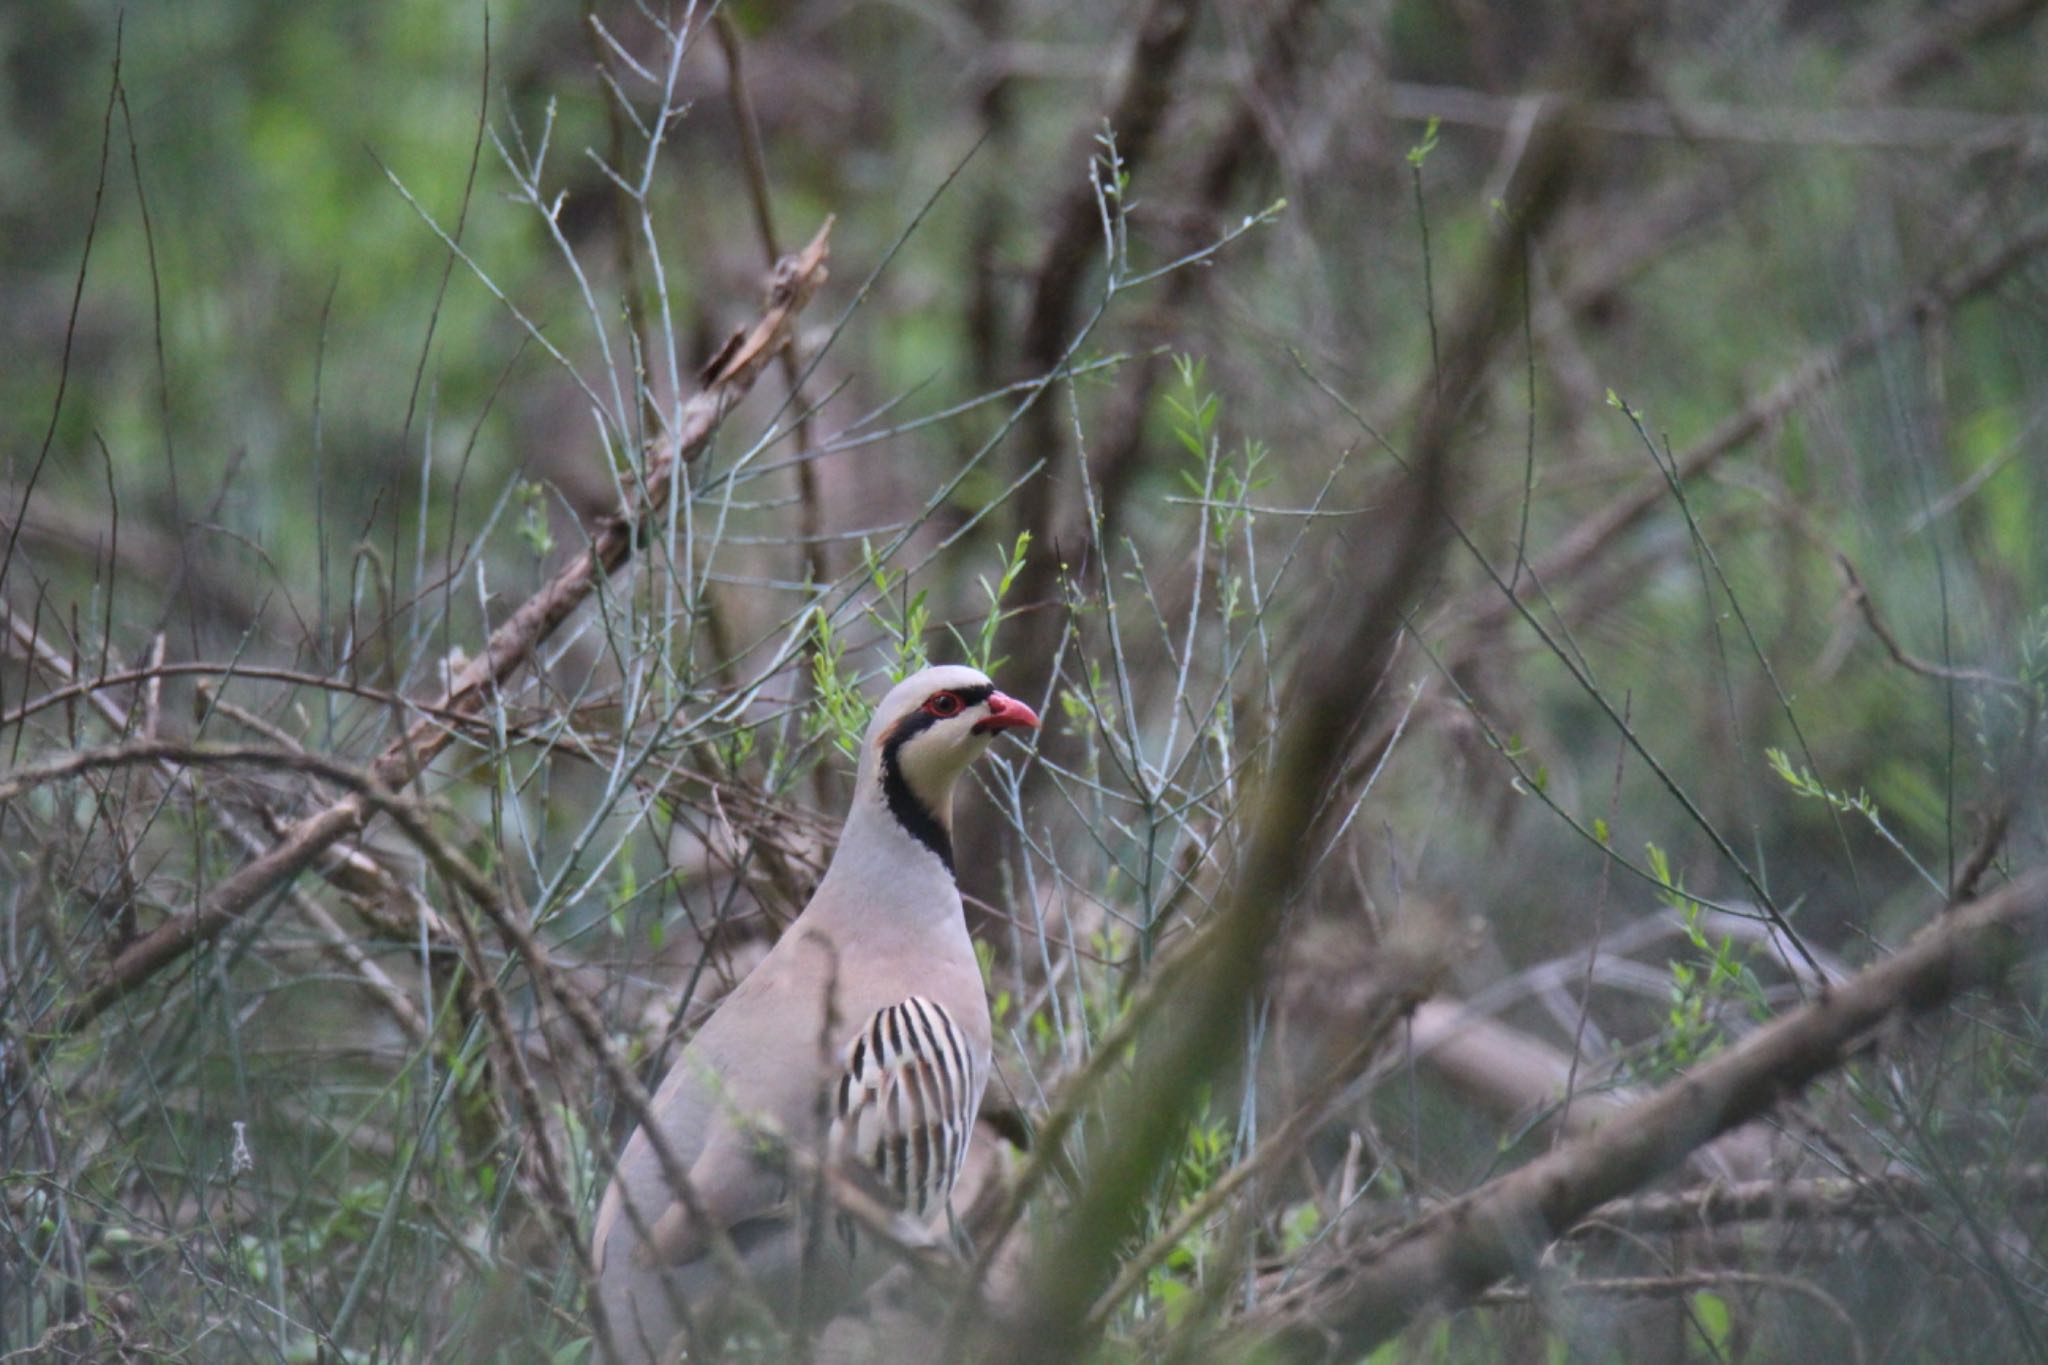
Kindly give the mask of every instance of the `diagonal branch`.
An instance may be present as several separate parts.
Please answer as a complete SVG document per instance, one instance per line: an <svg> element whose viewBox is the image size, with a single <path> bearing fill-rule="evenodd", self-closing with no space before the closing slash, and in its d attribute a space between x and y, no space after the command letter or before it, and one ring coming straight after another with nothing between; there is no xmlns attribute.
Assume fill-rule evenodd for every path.
<svg viewBox="0 0 2048 1365"><path fill-rule="evenodd" d="M674 471L701 455L720 423L745 396L767 363L788 343L795 319L827 276L829 219L802 251L777 264L762 315L749 330L736 334L705 369L701 389L681 408L675 427L649 454L627 508L607 519L591 538L588 547L493 631L487 643L421 718L379 752L368 770L376 786L402 792L451 741L454 731L431 713L473 714L532 658L540 645L611 576L624 566L665 513ZM366 827L374 806L352 793L299 823L282 840L219 882L190 913L169 920L128 947L93 980L37 1046L75 1033L187 953L216 939L230 924L333 847Z"/></svg>
<svg viewBox="0 0 2048 1365"><path fill-rule="evenodd" d="M1473 1192L1386 1238L1364 1245L1265 1301L1247 1318L1244 1335L1294 1357L1321 1357L1335 1342L1354 1357L1394 1334L1421 1315L1462 1306L1533 1258L1603 1202L1628 1194L1675 1167L1700 1143L1760 1115L1807 1084L1844 1064L1877 1028L1895 1018L1935 1010L1969 989L1995 983L2040 948L2048 929L2048 869L2040 870L1942 918L1898 951L1623 1111L1601 1128Z"/></svg>
<svg viewBox="0 0 2048 1365"><path fill-rule="evenodd" d="M1747 1222L1815 1223L1825 1220L1863 1221L1931 1212L1941 1206L1946 1194L1922 1175L1904 1170L1860 1177L1822 1177L1797 1180L1761 1179L1726 1184L1715 1182L1672 1193L1650 1194L1606 1205L1571 1231L1574 1242L1606 1235L1656 1233L1682 1234ZM2009 1172L1976 1167L1963 1173L1964 1183L2009 1203L2048 1200L2048 1167L2034 1162Z"/></svg>
<svg viewBox="0 0 2048 1365"><path fill-rule="evenodd" d="M1812 354L1774 385L1724 420L1696 444L1675 456L1673 473L1681 482L1699 478L1730 454L1773 429L1804 402L1877 353L1896 336L1951 315L1962 302L1994 288L2048 247L2048 215L2031 220L2008 243L1978 262L1958 268L1854 331L1831 349ZM1556 588L1600 558L1614 540L1647 518L1670 494L1664 476L1646 476L1630 491L1607 502L1573 526L1537 562L1516 593L1524 602L1535 599L1537 582ZM1489 584L1443 615L1484 632L1502 625L1515 614L1516 604Z"/></svg>

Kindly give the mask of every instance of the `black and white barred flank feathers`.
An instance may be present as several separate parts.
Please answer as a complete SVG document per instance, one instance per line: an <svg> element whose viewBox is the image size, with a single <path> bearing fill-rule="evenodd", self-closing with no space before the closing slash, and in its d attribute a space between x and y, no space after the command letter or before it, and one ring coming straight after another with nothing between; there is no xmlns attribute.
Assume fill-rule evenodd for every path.
<svg viewBox="0 0 2048 1365"><path fill-rule="evenodd" d="M921 1219L944 1207L962 1167L979 1089L968 1038L944 1008L927 999L914 996L877 1012L847 1048L845 1068L838 1083L831 1137L835 1152L868 1165L906 1213Z"/></svg>

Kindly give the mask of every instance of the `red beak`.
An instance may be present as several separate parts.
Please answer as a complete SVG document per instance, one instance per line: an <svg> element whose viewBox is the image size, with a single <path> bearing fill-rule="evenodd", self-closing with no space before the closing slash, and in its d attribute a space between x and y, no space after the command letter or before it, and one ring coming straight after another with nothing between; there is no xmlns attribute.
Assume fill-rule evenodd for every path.
<svg viewBox="0 0 2048 1365"><path fill-rule="evenodd" d="M1039 718L1029 706L1000 692L994 692L984 701L990 715L973 725L973 734L990 734L1009 729L1036 729L1039 725Z"/></svg>

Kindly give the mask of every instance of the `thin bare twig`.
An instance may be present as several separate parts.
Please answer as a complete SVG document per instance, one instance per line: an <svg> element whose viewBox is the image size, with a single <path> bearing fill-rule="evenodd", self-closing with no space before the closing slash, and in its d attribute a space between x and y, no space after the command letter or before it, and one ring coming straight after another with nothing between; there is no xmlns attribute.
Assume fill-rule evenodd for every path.
<svg viewBox="0 0 2048 1365"><path fill-rule="evenodd" d="M825 279L830 220L802 252L777 266L763 314L751 327L735 335L705 369L702 389L681 410L677 426L650 454L625 509L605 521L581 553L494 630L485 646L429 709L474 715L531 659L536 648L629 559L648 533L661 522L675 466L701 455L714 431L750 388L762 369L787 342L796 317ZM334 844L362 830L372 811L360 797L352 794L300 822L285 839L214 885L195 910L168 921L123 951L31 1046L38 1048L76 1032L194 948L213 940L269 891L302 871ZM417 721L378 755L368 769L379 786L398 791L411 784L453 738L454 731L429 717Z"/></svg>
<svg viewBox="0 0 2048 1365"><path fill-rule="evenodd" d="M2038 217L1984 259L1948 273L1825 350L1813 353L1771 388L1759 394L1670 462L1673 478L1692 480L1775 426L1805 401L1872 356L1894 336L1951 313L1959 303L1993 288L2048 246L2048 217ZM1537 581L1554 590L1599 559L1614 540L1649 516L1669 493L1662 475L1640 479L1633 491L1612 498L1567 531L1534 564L1534 580L1515 597L1525 601L1535 596ZM1444 617L1483 635L1515 615L1515 602L1488 585L1446 611Z"/></svg>
<svg viewBox="0 0 2048 1365"><path fill-rule="evenodd" d="M1049 216L1052 227L1033 280L1020 343L1019 370L1034 375L1052 374L1066 355L1080 307L1080 294L1101 229L1097 195L1101 168L1091 153L1084 178L1070 184ZM1106 121L1117 139L1117 151L1127 169L1143 163L1179 90L1174 79L1194 31L1198 0L1148 0L1134 22L1117 89L1111 93ZM1019 472L1040 461L1046 467L1023 485L1013 502L1014 530L1032 535L1029 557L1014 587L1018 601L1036 602L1054 599L1061 556L1054 542L1059 505L1057 472L1065 463L1056 457L1065 446L1057 406L1041 398L1025 414L1013 448ZM1063 623L1060 612L1019 613L1005 629L1002 652L1020 664L1020 676L1011 684L1020 696L1037 697L1048 681L1044 671ZM1099 123L1083 133L1091 151Z"/></svg>
<svg viewBox="0 0 2048 1365"><path fill-rule="evenodd" d="M1519 1305L1534 1302L1542 1296L1556 1293L1641 1298L1679 1298L1704 1290L1754 1288L1798 1295L1820 1304L1842 1327L1852 1365L1860 1365L1868 1358L1868 1348L1859 1325L1839 1300L1811 1281L1797 1276L1728 1270L1707 1270L1663 1275L1582 1279L1546 1278L1539 1291L1504 1287L1488 1291L1478 1301L1487 1306Z"/></svg>
<svg viewBox="0 0 2048 1365"><path fill-rule="evenodd" d="M1865 585L1846 555L1839 552L1833 557L1845 583L1845 592L1853 604L1858 608L1869 627L1895 663L1913 673L1932 679L2000 689L2031 698L2035 691L2028 683L1979 669L1948 666L1925 660L1907 651L1883 619Z"/></svg>
<svg viewBox="0 0 2048 1365"><path fill-rule="evenodd" d="M1174 1153L1195 1092L1234 1053L1237 1031L1304 871L1327 784L1342 768L1403 632L1413 596L1427 580L1448 537L1445 514L1458 452L1455 437L1465 403L1484 375L1502 327L1525 236L1541 229L1562 197L1570 162L1555 126L1546 124L1534 139L1521 211L1480 268L1448 334L1442 385L1426 391L1410 462L1413 507L1392 523L1401 529L1379 576L1352 601L1338 628L1317 624L1323 646L1300 665L1271 769L1262 787L1231 894L1192 942L1185 985L1177 992L1170 1026L1150 1028L1140 1040L1130 1093L1115 1109L1062 1233L1037 1259L1027 1328L991 1344L1000 1358L1073 1359L1091 1340L1088 1311L1115 1277L1117 1251L1161 1164Z"/></svg>

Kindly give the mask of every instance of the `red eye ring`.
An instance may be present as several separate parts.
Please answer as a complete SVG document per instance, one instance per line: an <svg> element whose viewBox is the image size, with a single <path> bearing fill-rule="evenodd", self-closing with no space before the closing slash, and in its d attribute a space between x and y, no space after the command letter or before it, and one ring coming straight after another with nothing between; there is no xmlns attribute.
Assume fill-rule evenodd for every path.
<svg viewBox="0 0 2048 1365"><path fill-rule="evenodd" d="M940 719L950 718L959 714L963 708L963 702L956 694L949 692L938 692L928 699L924 706L926 712Z"/></svg>

